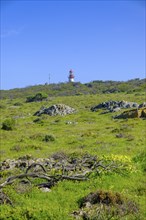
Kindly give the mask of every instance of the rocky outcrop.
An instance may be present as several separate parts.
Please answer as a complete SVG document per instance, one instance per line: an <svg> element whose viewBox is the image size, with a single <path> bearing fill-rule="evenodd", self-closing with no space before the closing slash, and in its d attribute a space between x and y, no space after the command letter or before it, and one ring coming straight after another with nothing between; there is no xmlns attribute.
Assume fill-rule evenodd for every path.
<svg viewBox="0 0 146 220"><path fill-rule="evenodd" d="M44 192L50 192L49 189L56 185L58 182L66 180L79 181L83 181L88 180L93 173L97 173L98 176L102 173L113 172L120 173L122 170L122 174L125 170L126 173L129 172L129 165L124 162L118 160L116 161L111 158L107 158L103 157L101 158L87 154L83 155L79 157L71 155L69 156L62 152L56 152L49 158L34 158L30 155L25 155L17 159L7 159L0 163L0 169L2 174L3 174L0 185L0 190L1 190L8 185L13 184L17 179L18 185L17 192L23 192L28 189L27 186L32 187L34 183L29 179L40 179L46 182L40 182L34 185ZM1 193L0 198L2 204L5 202L9 203L9 198L5 197L5 195ZM130 165L130 173L132 167ZM6 171L11 170L10 173ZM12 174L14 170L14 176Z"/></svg>
<svg viewBox="0 0 146 220"><path fill-rule="evenodd" d="M99 109L105 109L109 111L110 112L116 112L122 110L120 109L129 108L138 108L139 106L140 105L134 102L122 101L114 101L113 100L109 101L103 102L95 106L91 107L91 111L95 112Z"/></svg>
<svg viewBox="0 0 146 220"><path fill-rule="evenodd" d="M145 102L141 104L140 103L139 108L143 108L146 107L146 102Z"/></svg>
<svg viewBox="0 0 146 220"><path fill-rule="evenodd" d="M127 111L124 112L119 115L118 115L113 118L117 119L121 119L134 118L146 118L146 108L143 108L139 109L134 109Z"/></svg>
<svg viewBox="0 0 146 220"><path fill-rule="evenodd" d="M141 110L141 116L142 118L146 118L146 107L142 109Z"/></svg>
<svg viewBox="0 0 146 220"><path fill-rule="evenodd" d="M48 108L43 107L33 115L36 116L41 116L39 115L46 114L52 116L59 115L63 115L61 116L74 113L77 111L75 109L63 104L55 104L57 105L53 105Z"/></svg>

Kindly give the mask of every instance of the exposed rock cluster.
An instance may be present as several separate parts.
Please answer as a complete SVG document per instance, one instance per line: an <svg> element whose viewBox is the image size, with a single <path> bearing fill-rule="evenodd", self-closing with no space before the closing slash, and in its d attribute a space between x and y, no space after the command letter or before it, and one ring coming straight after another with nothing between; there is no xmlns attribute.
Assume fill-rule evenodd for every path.
<svg viewBox="0 0 146 220"><path fill-rule="evenodd" d="M134 108L138 108L145 107L146 105L146 103L143 103L139 105L138 103L125 101L124 100L120 101L114 101L113 100L109 101L103 102L95 106L91 107L91 111L95 112L99 109L105 109L109 111L110 112L116 112L121 110L122 109Z"/></svg>
<svg viewBox="0 0 146 220"><path fill-rule="evenodd" d="M118 115L113 118L119 119L134 118L146 118L146 108L142 108L140 109L134 109L127 111L125 111L119 115Z"/></svg>
<svg viewBox="0 0 146 220"><path fill-rule="evenodd" d="M140 104L138 108L142 108L146 107L146 102L145 102L141 104Z"/></svg>
<svg viewBox="0 0 146 220"><path fill-rule="evenodd" d="M88 175L95 171L95 172L99 174L104 171L109 172L113 171L114 172L120 172L121 168L121 165L123 168L123 162L115 161L111 158L112 163L109 164L109 159L104 158L100 159L96 156L91 156L93 155L86 154L80 157L76 157L68 156L61 152L58 152L53 155L49 158L34 158L30 155L26 155L23 157L16 159L7 159L1 162L0 165L0 169L1 171L10 170L25 172L25 174L28 174L28 171L33 172L33 175L37 175L37 171L38 173L43 170L44 172L52 175L52 172L57 174L68 175L73 177L72 175L77 178L81 177L86 178L86 174ZM129 169L127 165L125 165L124 169L127 170ZM123 169L122 167L122 171L123 173ZM22 177L24 177L23 174Z"/></svg>
<svg viewBox="0 0 146 220"><path fill-rule="evenodd" d="M58 152L53 154L50 158L34 158L30 155L26 155L17 159L7 159L0 163L0 170L5 172L5 170L14 170L14 176L11 175L0 184L0 204L8 203L14 205L11 201L1 190L8 185L13 184L18 179L17 192L25 192L29 189L34 185L44 192L50 192L52 187L56 185L58 182L66 180L80 181L84 181L89 179L92 173L99 175L105 172L115 172L126 171L126 174L129 169L127 165L120 161L114 161L112 158L111 160L104 158L101 159L96 156L91 156L93 155L86 154L80 157L72 156L74 155L68 156L62 152ZM35 183L35 179L46 180L44 182ZM130 168L131 170L131 165Z"/></svg>
<svg viewBox="0 0 146 220"><path fill-rule="evenodd" d="M53 168L57 170L61 170L63 166L66 170L74 170L74 172L77 168L77 167L81 168L82 165L84 168L84 163L86 168L89 167L93 166L93 165L97 160L98 162L98 158L88 155L83 156L83 158L69 158L63 153L57 153L48 158L32 158L32 156L30 155L26 155L17 159L7 159L1 162L0 165L0 169L1 171L6 170L12 170L16 168L20 169L21 170L25 169L35 163L36 164L40 164L45 167L45 168L50 170L51 169ZM36 170L39 168L35 167Z"/></svg>
<svg viewBox="0 0 146 220"><path fill-rule="evenodd" d="M43 114L46 114L52 116L59 115L63 115L61 116L74 113L77 111L75 109L71 107L64 104L55 104L57 105L53 105L47 108L43 107L33 115L35 116L39 116Z"/></svg>

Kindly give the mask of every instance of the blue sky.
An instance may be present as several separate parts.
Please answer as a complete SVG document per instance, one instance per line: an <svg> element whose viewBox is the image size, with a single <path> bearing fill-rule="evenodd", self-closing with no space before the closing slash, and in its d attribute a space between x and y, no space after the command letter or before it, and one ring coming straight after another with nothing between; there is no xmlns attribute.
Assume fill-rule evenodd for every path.
<svg viewBox="0 0 146 220"><path fill-rule="evenodd" d="M1 0L1 89L8 89L25 87L27 86L48 83L50 74L50 83L67 82L70 68L74 70L75 80L83 83L95 80L108 80L123 81L135 78L144 78L145 76L145 1L141 0L125 0L79 1L43 1L35 0L31 1L27 0L26 1L20 0L15 1L11 0Z"/></svg>

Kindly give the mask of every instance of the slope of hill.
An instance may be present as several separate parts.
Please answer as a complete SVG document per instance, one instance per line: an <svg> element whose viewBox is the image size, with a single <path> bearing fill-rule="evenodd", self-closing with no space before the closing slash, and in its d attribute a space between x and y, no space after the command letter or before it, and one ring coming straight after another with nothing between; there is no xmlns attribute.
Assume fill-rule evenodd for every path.
<svg viewBox="0 0 146 220"><path fill-rule="evenodd" d="M1 220L9 219L26 220L30 219L39 220L44 219L48 220L91 219L100 219L104 220L111 219L115 220L119 219L128 220L145 219L146 215L145 210L145 173L146 169L145 152L145 118L114 119L114 116L126 110L122 109L118 112L107 112L106 109L98 109L94 112L90 110L92 107L111 100L118 101L123 100L140 104L145 102L144 80L139 80L135 79L128 82L101 82L97 81L87 84L76 83L72 84L41 85L22 89L17 89L6 91L2 91L2 99L0 100L1 120L1 146L0 150L1 156L1 175L0 184ZM51 110L49 107L57 105L62 111L62 106L69 106L75 110L71 114L57 115L51 115L43 114L45 108ZM46 93L49 97L40 101L27 102L27 96L33 96L38 92ZM42 114L34 114L41 110Z"/></svg>

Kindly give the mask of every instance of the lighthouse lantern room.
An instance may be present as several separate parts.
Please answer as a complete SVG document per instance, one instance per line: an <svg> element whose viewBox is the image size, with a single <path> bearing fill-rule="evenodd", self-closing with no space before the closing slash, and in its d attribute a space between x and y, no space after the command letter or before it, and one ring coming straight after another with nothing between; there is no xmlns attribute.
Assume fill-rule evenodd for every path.
<svg viewBox="0 0 146 220"><path fill-rule="evenodd" d="M69 78L68 76L69 82L74 82L74 77L73 70L70 70L69 73Z"/></svg>

